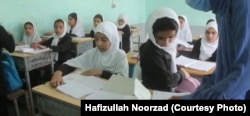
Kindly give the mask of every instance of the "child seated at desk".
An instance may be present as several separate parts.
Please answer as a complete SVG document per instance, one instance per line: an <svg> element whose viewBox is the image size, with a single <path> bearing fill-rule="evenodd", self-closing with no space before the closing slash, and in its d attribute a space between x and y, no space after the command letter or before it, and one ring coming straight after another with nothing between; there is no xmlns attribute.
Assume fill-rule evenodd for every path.
<svg viewBox="0 0 250 116"><path fill-rule="evenodd" d="M206 25L205 32L205 38L203 38L197 41L194 45L194 47L191 54L191 58L202 60L211 61L215 62L216 60L216 53L218 45L218 40L219 38L218 33L218 29L216 21L211 21Z"/></svg>
<svg viewBox="0 0 250 116"><path fill-rule="evenodd" d="M84 29L83 29L81 21L78 15L76 14L78 13L71 13L70 15L69 13L68 19L69 29L68 27L67 34L68 32L70 36L73 37L84 37L85 35Z"/></svg>
<svg viewBox="0 0 250 116"><path fill-rule="evenodd" d="M140 47L140 62L142 81L143 85L149 89L157 90L162 91L172 91L172 88L176 87L185 79L189 78L191 76L184 70L178 71L176 65L175 61L177 52L176 49L176 36L179 30L178 18L176 14L172 9L166 8L160 8L152 13L149 17L146 24L148 33L150 39Z"/></svg>
<svg viewBox="0 0 250 116"><path fill-rule="evenodd" d="M127 54L130 50L130 38L131 32L130 25L128 23L128 19L126 15L124 14L120 14L117 21L118 25L117 23L118 30L122 40L121 41L121 47Z"/></svg>
<svg viewBox="0 0 250 116"><path fill-rule="evenodd" d="M35 44L38 43L42 41L39 34L35 24L31 22L27 22L24 24L24 28L25 30L23 34L22 42L17 45L19 45L26 44L24 45L29 45L33 48L37 48L39 46L35 46L39 44Z"/></svg>
<svg viewBox="0 0 250 116"><path fill-rule="evenodd" d="M180 31L178 37L178 39L180 39L186 42L191 43L192 43L193 37L192 39L192 34L190 28L187 18L185 15L180 15L182 16L178 16L179 21L180 25Z"/></svg>
<svg viewBox="0 0 250 116"><path fill-rule="evenodd" d="M90 37L94 38L95 34L95 31L94 31L97 26L101 23L103 22L103 18L102 15L98 14L97 13L94 17L93 21L94 25L94 29L92 29L90 33ZM96 47L95 41L93 41L93 47Z"/></svg>
<svg viewBox="0 0 250 116"><path fill-rule="evenodd" d="M55 66L54 67L55 69L63 63L69 59L70 59L74 56L73 55L71 52L72 43L71 45L72 39L69 34L66 33L67 27L67 23L61 19L57 19L54 23L54 28L55 34L52 35L54 36L41 44L52 49L53 50L54 60Z"/></svg>
<svg viewBox="0 0 250 116"><path fill-rule="evenodd" d="M80 68L86 71L82 73L87 76L99 76L103 78L108 79L114 74L120 75L126 77L128 77L128 60L126 55L125 52L119 49L119 43L120 41L117 29L115 25L113 23L109 22L104 22L100 24L96 27L95 34L95 39L97 47L91 49L87 51L81 55L73 59L69 60L59 67L57 71L55 72L50 84L54 87L56 87L62 84L63 84L63 80L62 76L63 76L73 71L77 68Z"/></svg>

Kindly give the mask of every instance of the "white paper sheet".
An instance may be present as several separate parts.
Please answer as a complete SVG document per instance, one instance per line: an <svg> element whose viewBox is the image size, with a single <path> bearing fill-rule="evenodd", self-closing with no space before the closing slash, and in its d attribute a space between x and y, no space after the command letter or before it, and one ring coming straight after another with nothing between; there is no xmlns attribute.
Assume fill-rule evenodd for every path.
<svg viewBox="0 0 250 116"><path fill-rule="evenodd" d="M150 91L141 84L141 80L140 82L137 78L134 78L135 85L134 90L134 95L139 99L149 99L147 100L151 99L151 95Z"/></svg>
<svg viewBox="0 0 250 116"><path fill-rule="evenodd" d="M84 98L84 99L91 100L134 100L138 99L134 96L120 94L106 91L98 91L94 92L93 94L91 94Z"/></svg>
<svg viewBox="0 0 250 116"><path fill-rule="evenodd" d="M153 91L152 100L167 100L171 98L173 96L180 96L189 95L190 93L189 92L179 93L169 92L157 91Z"/></svg>
<svg viewBox="0 0 250 116"><path fill-rule="evenodd" d="M75 98L80 99L83 97L88 95L98 90L102 89L106 82L106 81L99 78L100 77L88 76L84 76L79 73L81 72L74 72L64 76L63 79L65 84L62 85L56 88L60 91Z"/></svg>
<svg viewBox="0 0 250 116"><path fill-rule="evenodd" d="M181 57L180 55L177 59L176 57L176 64L182 66L187 67L191 64L197 61L198 60L196 60L189 58L186 57L181 55Z"/></svg>

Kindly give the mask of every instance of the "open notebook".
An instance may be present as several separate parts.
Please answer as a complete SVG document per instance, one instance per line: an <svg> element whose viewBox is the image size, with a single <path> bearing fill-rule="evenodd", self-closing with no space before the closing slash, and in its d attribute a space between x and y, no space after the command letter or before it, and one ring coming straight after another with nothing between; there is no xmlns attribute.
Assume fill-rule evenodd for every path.
<svg viewBox="0 0 250 116"><path fill-rule="evenodd" d="M98 77L90 76L84 76L80 74L80 71L76 71L74 72L69 74L63 77L64 81L65 84L62 85L57 87L57 90L72 97L77 99L81 99L86 96L99 90L104 87L103 86L107 82Z"/></svg>
<svg viewBox="0 0 250 116"><path fill-rule="evenodd" d="M36 49L36 50L32 48L28 45L19 45L21 46L16 46L15 49L15 51L25 53L35 54L40 53L47 51L51 50L49 49L51 48L41 49Z"/></svg>
<svg viewBox="0 0 250 116"><path fill-rule="evenodd" d="M210 70L216 66L216 63L212 62L203 61L189 58L181 55L182 56L180 56L176 59L176 63L178 66L182 66L184 67L193 69L202 71L206 71L206 72Z"/></svg>

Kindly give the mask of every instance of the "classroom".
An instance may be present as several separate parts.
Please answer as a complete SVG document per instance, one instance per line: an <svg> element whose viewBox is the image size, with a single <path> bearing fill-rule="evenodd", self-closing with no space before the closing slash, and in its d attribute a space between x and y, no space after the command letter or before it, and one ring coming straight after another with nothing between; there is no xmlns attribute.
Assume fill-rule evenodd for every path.
<svg viewBox="0 0 250 116"><path fill-rule="evenodd" d="M246 47L250 41L248 32L249 26L233 24L230 19L224 18L232 15L232 22L242 15L238 13L228 13L233 9L239 10L236 4L223 0L216 5L213 0L182 0L178 1L168 0L46 0L36 1L32 0L8 0L0 4L0 43L1 57L0 83L1 113L8 116L81 116L82 101L95 100L188 100L228 100L239 99L244 100L250 98L250 88L247 82L249 73L246 69L250 68L249 55L250 48ZM246 4L246 9L240 9L247 14L242 20L242 25L250 19L250 12L247 8L250 3L246 0L242 0L242 4ZM233 37L241 38L237 42ZM230 15L220 15L224 13ZM235 28L242 31L238 32ZM225 7L217 7L220 5Z"/></svg>

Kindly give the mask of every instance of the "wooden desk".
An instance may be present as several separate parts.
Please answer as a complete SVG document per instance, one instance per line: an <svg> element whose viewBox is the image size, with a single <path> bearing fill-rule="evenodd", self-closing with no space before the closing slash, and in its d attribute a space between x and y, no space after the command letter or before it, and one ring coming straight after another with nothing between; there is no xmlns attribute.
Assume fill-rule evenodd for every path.
<svg viewBox="0 0 250 116"><path fill-rule="evenodd" d="M210 70L206 72L205 71L201 71L188 68L182 68L185 70L191 75L199 76L204 77L202 76L213 74L216 68L215 66L214 68L213 68Z"/></svg>
<svg viewBox="0 0 250 116"><path fill-rule="evenodd" d="M54 70L54 65L53 60L52 51L46 51L41 53L35 54L30 54L22 53L18 52L10 53L13 57L17 66L17 69L20 71L24 71L25 73L26 84L28 91L30 103L31 109L33 115L35 114L34 109L32 93L31 89L31 85L30 80L29 71L39 68L49 65L51 65L51 71L53 74Z"/></svg>
<svg viewBox="0 0 250 116"><path fill-rule="evenodd" d="M130 52L128 53L127 54L128 62L130 65L134 65L138 63L137 62L139 61L139 58L134 58L133 56L139 52Z"/></svg>
<svg viewBox="0 0 250 116"><path fill-rule="evenodd" d="M88 37L86 38L72 39L73 49L73 53L75 53L75 56L78 56L85 52L89 49L93 48L93 44L94 38L90 38Z"/></svg>
<svg viewBox="0 0 250 116"><path fill-rule="evenodd" d="M49 83L45 83L47 84L40 85L33 88L32 89L35 96L36 96L40 112L41 113L46 113L50 115L56 115L60 116L64 115L65 116L69 115L76 116L80 116L81 111L81 100L77 99L74 98L60 92L54 88L49 85Z"/></svg>
<svg viewBox="0 0 250 116"><path fill-rule="evenodd" d="M188 57L190 57L192 52L192 48L188 48L181 46L182 47L177 47L178 55L178 56L181 55Z"/></svg>
<svg viewBox="0 0 250 116"><path fill-rule="evenodd" d="M139 50L141 43L140 30L138 28L134 27L135 28L131 28L131 38L130 36L131 42L131 49L134 51L139 51ZM135 46L137 47L134 47Z"/></svg>
<svg viewBox="0 0 250 116"><path fill-rule="evenodd" d="M73 47L72 48L72 52L74 53L75 57L80 55L89 49L93 48L93 44L94 38L89 37L86 37L82 38L72 38L72 43ZM51 39L45 36L45 37L41 39L44 41L45 41L49 39Z"/></svg>

